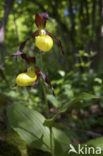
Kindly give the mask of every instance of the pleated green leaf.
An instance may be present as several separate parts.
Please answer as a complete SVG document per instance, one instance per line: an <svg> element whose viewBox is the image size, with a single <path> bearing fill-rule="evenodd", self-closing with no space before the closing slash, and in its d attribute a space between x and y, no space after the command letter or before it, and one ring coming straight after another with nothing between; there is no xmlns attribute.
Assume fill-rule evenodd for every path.
<svg viewBox="0 0 103 156"><path fill-rule="evenodd" d="M50 133L48 128L43 126L43 123L45 119L39 112L32 110L31 110L24 106L20 104L16 104L16 105L9 106L7 110L8 117L11 127L20 135L22 139L26 141L28 144L35 143L35 146L39 146L39 149L43 149L45 151L50 151L50 142L49 137Z"/></svg>
<svg viewBox="0 0 103 156"><path fill-rule="evenodd" d="M12 128L20 135L23 140L29 144L35 145L34 146L35 148L50 152L51 151L50 142L50 132L49 128L43 125L44 121L46 120L44 116L38 112L30 109L20 104L16 104L8 107L7 112L9 122ZM53 135L53 145L54 153L56 153L56 156L60 156L59 155L61 152L61 156L64 156L65 151L67 155L68 146L70 142L70 140L68 136L62 131L53 127L52 129Z"/></svg>

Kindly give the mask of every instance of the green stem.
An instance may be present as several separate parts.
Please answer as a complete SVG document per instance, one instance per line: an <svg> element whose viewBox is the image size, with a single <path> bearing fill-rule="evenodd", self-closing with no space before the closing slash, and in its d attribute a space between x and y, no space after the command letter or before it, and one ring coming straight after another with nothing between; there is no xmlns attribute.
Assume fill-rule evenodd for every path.
<svg viewBox="0 0 103 156"><path fill-rule="evenodd" d="M43 88L44 100L46 108L46 110L48 118L50 117L49 107L47 99L47 95L46 90L44 82L45 83L44 81L42 85ZM42 55L43 54L40 54L40 58L41 70L43 70Z"/></svg>
<svg viewBox="0 0 103 156"><path fill-rule="evenodd" d="M46 107L46 110L48 118L50 117L50 115L48 103L47 98L46 89L44 84L43 82L43 87L44 99Z"/></svg>
<svg viewBox="0 0 103 156"><path fill-rule="evenodd" d="M47 99L46 89L44 83L44 81L42 85L43 87L43 91L45 103L46 107L47 113L48 118L50 118L50 114L49 107ZM54 156L53 143L52 129L52 127L48 128L50 129L50 142L51 152L51 156ZM41 54L41 60L40 58L41 62L41 69L43 70L42 56Z"/></svg>
<svg viewBox="0 0 103 156"><path fill-rule="evenodd" d="M54 156L53 144L52 133L52 127L48 128L50 129L50 142L51 152L51 156Z"/></svg>

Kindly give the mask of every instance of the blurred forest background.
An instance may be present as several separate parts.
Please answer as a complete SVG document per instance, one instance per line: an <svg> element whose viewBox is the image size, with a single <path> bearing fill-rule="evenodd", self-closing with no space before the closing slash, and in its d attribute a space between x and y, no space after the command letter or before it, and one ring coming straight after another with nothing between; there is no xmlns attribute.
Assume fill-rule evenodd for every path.
<svg viewBox="0 0 103 156"><path fill-rule="evenodd" d="M58 111L59 107L68 102L75 97L79 96L83 92L94 94L98 99L89 100L87 101L83 100L78 103L74 106L69 108L67 112L59 116L56 123L61 122L66 126L65 131L69 131L69 135L72 140L74 144L86 142L91 139L102 136L103 134L103 0L33 0L0 0L0 146L5 149L6 147L8 151L10 151L9 146L13 148L10 149L16 151L18 147L22 154L26 152L26 147L25 143L19 138L15 132L11 130L7 121L6 112L6 106L18 103L23 104L31 109L35 109L42 113L46 116L44 101L43 91L41 82L38 86L29 88L21 88L17 87L15 81L17 74L23 72L26 68L26 64L22 61L20 57L16 60L15 58L6 59L5 57L17 51L21 42L22 42L27 38L37 29L35 23L35 15L38 11L38 13L49 12L50 17L54 24L47 22L47 26L46 29L57 37L61 40L65 53L63 57L60 50L57 45L55 39L53 48L48 52L43 54L43 63L41 67L40 62L40 55L35 45L34 39L33 39L27 43L24 52L32 56L35 55L37 59L37 66L44 69L43 71L47 74L53 85L55 89L56 98L52 96L50 89L46 89L48 102L50 107L51 117ZM59 127L63 128L62 124L57 124ZM1 153L4 151L0 151ZM20 155L18 152L18 156Z"/></svg>

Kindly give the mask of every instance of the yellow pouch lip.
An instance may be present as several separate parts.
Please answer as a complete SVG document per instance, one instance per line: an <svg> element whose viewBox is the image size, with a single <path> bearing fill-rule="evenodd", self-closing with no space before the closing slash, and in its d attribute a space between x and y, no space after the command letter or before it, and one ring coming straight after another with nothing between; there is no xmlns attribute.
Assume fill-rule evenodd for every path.
<svg viewBox="0 0 103 156"><path fill-rule="evenodd" d="M35 40L35 44L41 51L45 52L49 51L52 47L53 45L53 41L51 37L47 35L43 36L45 35L41 36L40 35L38 36L37 36Z"/></svg>
<svg viewBox="0 0 103 156"><path fill-rule="evenodd" d="M28 72L30 73L22 73L17 76L16 81L17 85L20 86L31 86L33 82L35 82L37 78L37 77L36 73L32 72Z"/></svg>

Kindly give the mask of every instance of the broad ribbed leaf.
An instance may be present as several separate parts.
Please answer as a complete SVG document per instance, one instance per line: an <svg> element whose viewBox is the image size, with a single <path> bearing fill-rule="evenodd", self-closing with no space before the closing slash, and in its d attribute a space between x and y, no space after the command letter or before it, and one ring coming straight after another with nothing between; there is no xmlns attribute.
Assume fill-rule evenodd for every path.
<svg viewBox="0 0 103 156"><path fill-rule="evenodd" d="M54 141L55 139L54 144L54 150L55 156L68 156L68 149L69 145L71 142L68 136L62 131L58 129L54 128L53 127L53 131Z"/></svg>
<svg viewBox="0 0 103 156"><path fill-rule="evenodd" d="M35 148L50 152L51 147L50 146L50 132L49 128L43 125L44 121L46 120L44 116L38 112L33 110L31 110L24 106L20 104L16 104L8 107L7 112L8 118L12 128L21 136L21 138L29 144L35 145L34 146ZM59 130L60 129L53 128L53 146L55 153L56 151L56 156L60 156L59 155L61 152L61 156L64 156L64 151L65 153L68 149L68 146L70 142L70 140L63 131ZM57 147L58 149L58 150L56 149Z"/></svg>
<svg viewBox="0 0 103 156"><path fill-rule="evenodd" d="M50 142L49 137L50 133L48 128L43 126L43 123L45 119L39 112L31 110L20 104L16 104L16 105L9 106L7 110L8 117L11 127L20 135L23 140L24 140L29 144L34 143L36 147L36 142L38 146L38 144L39 144L38 148L46 151L50 151Z"/></svg>

